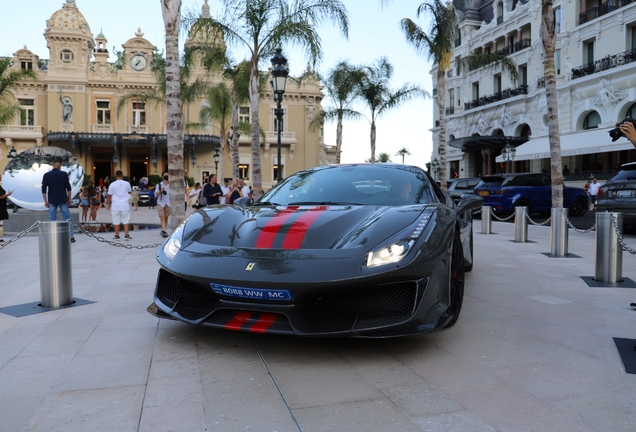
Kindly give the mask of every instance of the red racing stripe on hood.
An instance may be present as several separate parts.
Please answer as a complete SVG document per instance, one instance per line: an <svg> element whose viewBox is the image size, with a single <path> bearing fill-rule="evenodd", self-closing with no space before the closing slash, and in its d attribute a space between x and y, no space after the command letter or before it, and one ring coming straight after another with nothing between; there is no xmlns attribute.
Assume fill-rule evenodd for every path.
<svg viewBox="0 0 636 432"><path fill-rule="evenodd" d="M327 208L326 206L322 206L310 209L300 216L293 224L289 230L284 240L282 247L284 249L299 249L301 246L307 232L315 221Z"/></svg>
<svg viewBox="0 0 636 432"><path fill-rule="evenodd" d="M266 223L256 241L255 248L271 248L279 231L286 221L298 210L299 206L290 206L279 212L275 215Z"/></svg>

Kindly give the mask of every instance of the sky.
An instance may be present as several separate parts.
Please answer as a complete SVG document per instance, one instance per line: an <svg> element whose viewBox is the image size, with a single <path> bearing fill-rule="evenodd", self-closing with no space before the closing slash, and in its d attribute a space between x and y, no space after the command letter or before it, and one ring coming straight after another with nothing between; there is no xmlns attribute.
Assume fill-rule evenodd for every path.
<svg viewBox="0 0 636 432"><path fill-rule="evenodd" d="M322 43L323 57L316 70L324 75L340 61L346 60L353 64L368 65L385 55L394 68L392 88L397 89L407 83L419 86L432 94L431 61L420 56L406 42L399 25L400 20L407 17L413 19L427 32L429 24L422 18L416 18L416 9L422 0L392 0L389 5L382 7L380 0L342 0L349 13L350 26L348 39L344 38L336 27L328 23L318 28ZM95 37L101 31L106 37L113 62L112 46L118 49L140 28L145 38L158 47L165 50L164 29L160 0L112 0L105 2L90 0L76 0L76 4L86 19ZM387 152L395 163L402 159L394 154L405 146L412 154L405 157L405 163L423 167L430 161L432 149L433 101L429 98L411 101L389 111L377 120L376 153ZM64 4L66 0L30 0L21 7L4 8L2 24L0 28L0 56L9 56L25 45L42 59L49 59L49 53L43 33L47 19ZM342 162L362 162L370 157L370 122L364 120L344 122ZM307 59L295 47L282 47L289 61L290 75L301 75L307 66ZM325 144L336 146L336 123L328 123L325 127ZM201 10L203 0L183 0L182 13ZM216 16L223 11L219 0L209 0L212 16ZM245 54L236 47L229 46L235 58L240 59ZM365 106L357 104L353 108L368 116ZM329 99L324 99L323 107L330 105ZM186 37L183 33L179 38L182 45Z"/></svg>

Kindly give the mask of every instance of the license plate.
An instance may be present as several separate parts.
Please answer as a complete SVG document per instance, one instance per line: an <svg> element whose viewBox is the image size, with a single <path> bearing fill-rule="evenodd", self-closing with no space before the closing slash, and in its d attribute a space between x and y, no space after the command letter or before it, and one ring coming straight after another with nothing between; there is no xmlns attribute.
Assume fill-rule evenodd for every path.
<svg viewBox="0 0 636 432"><path fill-rule="evenodd" d="M618 197L631 197L632 193L632 191L630 190L618 190L616 193Z"/></svg>
<svg viewBox="0 0 636 432"><path fill-rule="evenodd" d="M243 298L249 299L273 301L279 301L290 300L293 299L289 290L271 289L262 289L246 288L222 285L211 283L209 283L214 293L221 295Z"/></svg>
<svg viewBox="0 0 636 432"><path fill-rule="evenodd" d="M489 194L489 192L487 191L479 191L479 195L482 196L488 196Z"/></svg>

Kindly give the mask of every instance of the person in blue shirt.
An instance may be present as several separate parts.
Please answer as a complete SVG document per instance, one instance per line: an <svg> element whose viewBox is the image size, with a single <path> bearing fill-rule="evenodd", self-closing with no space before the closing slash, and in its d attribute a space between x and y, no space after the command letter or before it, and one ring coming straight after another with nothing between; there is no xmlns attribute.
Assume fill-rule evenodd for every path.
<svg viewBox="0 0 636 432"><path fill-rule="evenodd" d="M69 206L71 203L71 186L67 172L61 170L61 160L56 158L53 162L53 169L44 174L41 189L45 207L49 209L49 220L54 222L57 218L58 207L65 221L71 221ZM75 242L72 222L70 228L71 242Z"/></svg>

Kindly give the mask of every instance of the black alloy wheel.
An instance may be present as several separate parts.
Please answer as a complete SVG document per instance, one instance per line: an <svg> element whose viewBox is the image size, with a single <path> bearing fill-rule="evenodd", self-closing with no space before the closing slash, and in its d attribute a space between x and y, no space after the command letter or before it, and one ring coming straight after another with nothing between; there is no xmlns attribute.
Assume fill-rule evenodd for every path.
<svg viewBox="0 0 636 432"><path fill-rule="evenodd" d="M579 197L574 200L571 206L569 212L570 216L575 217L579 217L585 215L588 209L588 202L584 197Z"/></svg>
<svg viewBox="0 0 636 432"><path fill-rule="evenodd" d="M450 277L450 305L445 315L451 318L445 326L445 328L450 328L456 323L459 317L463 303L465 279L465 272L463 250L459 234L456 232L454 236Z"/></svg>

